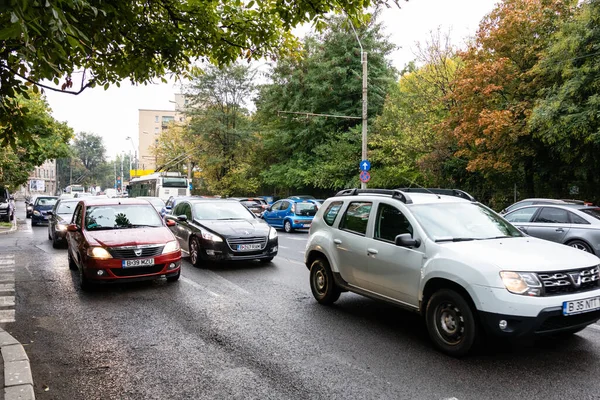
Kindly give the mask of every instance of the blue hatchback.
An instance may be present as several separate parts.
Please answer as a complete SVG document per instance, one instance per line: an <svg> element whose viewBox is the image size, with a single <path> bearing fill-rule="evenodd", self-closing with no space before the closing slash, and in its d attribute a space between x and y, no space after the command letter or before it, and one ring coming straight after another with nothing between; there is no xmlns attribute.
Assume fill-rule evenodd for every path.
<svg viewBox="0 0 600 400"><path fill-rule="evenodd" d="M47 214L48 211L53 210L52 209L58 200L58 197L52 196L38 196L35 201L33 205L32 213L31 218L31 222L32 226L41 224L45 224L49 222L49 217Z"/></svg>
<svg viewBox="0 0 600 400"><path fill-rule="evenodd" d="M317 211L317 207L315 203L307 200L302 200L284 199L276 202L263 213L263 219L270 225L276 228L283 228L287 232L291 232L296 229L306 229L310 228L313 219Z"/></svg>

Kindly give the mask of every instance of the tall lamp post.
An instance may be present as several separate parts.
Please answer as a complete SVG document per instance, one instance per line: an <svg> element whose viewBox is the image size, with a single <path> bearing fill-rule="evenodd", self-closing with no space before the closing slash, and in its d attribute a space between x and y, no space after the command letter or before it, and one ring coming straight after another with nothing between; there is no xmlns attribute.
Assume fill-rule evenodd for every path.
<svg viewBox="0 0 600 400"><path fill-rule="evenodd" d="M130 136L129 136L124 139L130 141L134 151L134 158L135 162L133 164L137 172L138 167L137 162L137 149L134 142L132 137ZM131 157L130 158L130 170L134 169L132 168ZM131 180L131 175L130 178Z"/></svg>
<svg viewBox="0 0 600 400"><path fill-rule="evenodd" d="M367 67L367 54L364 50L361 42L353 25L352 21L350 21L350 24L361 49L362 78L362 155L361 153L362 160L367 160L367 109L368 105L367 100L367 87L368 83L367 76L368 78ZM361 188L366 190L367 186L366 182L361 182Z"/></svg>

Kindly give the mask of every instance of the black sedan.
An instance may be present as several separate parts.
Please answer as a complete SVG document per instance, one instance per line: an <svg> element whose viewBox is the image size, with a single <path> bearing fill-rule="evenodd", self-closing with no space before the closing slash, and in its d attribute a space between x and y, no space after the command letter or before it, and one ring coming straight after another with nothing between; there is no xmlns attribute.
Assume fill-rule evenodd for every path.
<svg viewBox="0 0 600 400"><path fill-rule="evenodd" d="M164 218L174 224L170 228L177 239L183 251L188 253L191 261L195 266L199 266L208 261L240 261L259 260L263 262L269 262L277 255L278 247L278 240L276 230L257 217L238 201L226 199L187 199L178 203L170 214Z"/></svg>
<svg viewBox="0 0 600 400"><path fill-rule="evenodd" d="M71 223L73 213L80 199L74 198L64 198L58 200L53 209L49 212L48 239L51 240L54 248L58 248L61 243L67 244L65 239L67 230L67 225Z"/></svg>

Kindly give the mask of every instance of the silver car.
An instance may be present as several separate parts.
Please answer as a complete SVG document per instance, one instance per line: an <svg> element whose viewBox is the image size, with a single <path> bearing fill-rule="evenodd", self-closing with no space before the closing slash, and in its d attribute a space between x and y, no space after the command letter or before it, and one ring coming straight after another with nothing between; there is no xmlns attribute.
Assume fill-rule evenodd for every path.
<svg viewBox="0 0 600 400"><path fill-rule="evenodd" d="M507 214L503 217L525 233L531 236L568 245L596 255L600 255L600 208L580 205L573 205L546 204L521 207Z"/></svg>

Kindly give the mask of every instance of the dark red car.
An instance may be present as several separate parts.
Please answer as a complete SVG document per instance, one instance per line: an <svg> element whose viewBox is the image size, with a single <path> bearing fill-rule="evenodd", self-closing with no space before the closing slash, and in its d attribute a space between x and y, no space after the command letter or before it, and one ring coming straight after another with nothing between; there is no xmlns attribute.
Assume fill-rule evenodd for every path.
<svg viewBox="0 0 600 400"><path fill-rule="evenodd" d="M119 198L107 199L96 199L91 198L80 201L76 206L71 224L67 226L67 236L69 268L80 271L80 285L84 290L94 283L99 283L153 279L163 276L169 281L176 281L180 278L181 252L178 242L153 206L145 200Z"/></svg>

